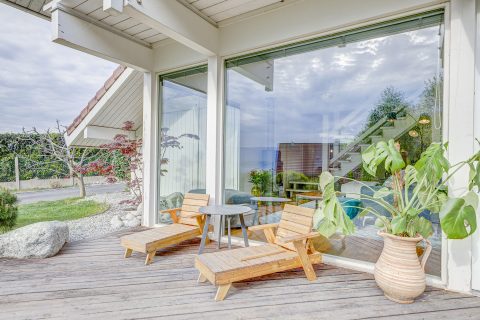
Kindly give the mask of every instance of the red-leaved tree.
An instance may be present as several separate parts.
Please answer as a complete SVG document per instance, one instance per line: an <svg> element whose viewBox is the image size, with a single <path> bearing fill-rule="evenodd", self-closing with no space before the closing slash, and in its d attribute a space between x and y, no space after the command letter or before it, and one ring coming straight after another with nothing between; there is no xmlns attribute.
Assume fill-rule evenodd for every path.
<svg viewBox="0 0 480 320"><path fill-rule="evenodd" d="M142 139L129 139L127 135L119 134L114 137L113 142L100 146L101 148L106 149L111 156L108 160L98 160L91 163L87 166L87 172L99 174L107 177L107 181L111 183L117 182L123 176L126 183L134 197L130 200L122 201L131 204L137 205L141 203L143 198L142 180L143 174L143 160L141 151L142 143ZM160 173L163 177L169 171L164 167L169 164L169 160L166 156L167 149L183 149L180 139L185 138L199 140L198 136L194 134L183 134L176 136L168 135L169 128L161 128L160 133ZM124 122L123 130L132 131L135 124L131 121ZM122 159L114 159L116 155L121 155Z"/></svg>
<svg viewBox="0 0 480 320"><path fill-rule="evenodd" d="M86 171L90 173L95 173L106 177L108 183L114 183L120 180L125 180L127 186L134 198L122 201L122 203L126 203L134 205L138 205L142 202L143 196L142 180L143 175L142 156L142 139L129 139L127 135L123 134L116 135L111 143L101 145L100 148L105 149L110 155L108 159L101 159L88 164ZM123 130L132 131L134 127L134 122L127 120L122 128Z"/></svg>

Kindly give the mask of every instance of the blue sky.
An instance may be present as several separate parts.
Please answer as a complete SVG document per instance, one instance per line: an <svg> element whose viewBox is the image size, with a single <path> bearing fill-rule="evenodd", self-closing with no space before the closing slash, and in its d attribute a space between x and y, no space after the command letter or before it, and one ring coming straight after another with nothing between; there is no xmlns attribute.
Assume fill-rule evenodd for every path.
<svg viewBox="0 0 480 320"><path fill-rule="evenodd" d="M68 125L75 118L117 66L113 63L51 42L50 22L0 3L0 132L20 132L23 126L28 129L34 126L42 130L54 126L57 119L64 125Z"/></svg>

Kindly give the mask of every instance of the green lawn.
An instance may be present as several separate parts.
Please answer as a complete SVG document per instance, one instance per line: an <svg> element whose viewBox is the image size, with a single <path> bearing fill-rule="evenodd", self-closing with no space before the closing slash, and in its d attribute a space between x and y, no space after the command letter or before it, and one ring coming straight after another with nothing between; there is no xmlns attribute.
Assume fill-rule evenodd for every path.
<svg viewBox="0 0 480 320"><path fill-rule="evenodd" d="M57 220L61 221L77 219L105 212L109 208L108 204L98 202L91 200L83 200L80 198L71 198L67 199L54 201L46 201L29 204L19 205L18 215L15 227L13 228L18 228L30 224L43 221L48 221Z"/></svg>

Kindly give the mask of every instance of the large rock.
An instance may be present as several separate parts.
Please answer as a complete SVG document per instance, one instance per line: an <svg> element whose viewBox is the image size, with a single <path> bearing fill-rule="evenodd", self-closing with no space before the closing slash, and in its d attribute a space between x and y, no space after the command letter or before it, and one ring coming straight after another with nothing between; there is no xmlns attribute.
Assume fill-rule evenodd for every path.
<svg viewBox="0 0 480 320"><path fill-rule="evenodd" d="M131 227L130 228L139 226L140 224L140 220L139 220L135 218L133 219L124 221L124 225L127 227Z"/></svg>
<svg viewBox="0 0 480 320"><path fill-rule="evenodd" d="M127 213L123 219L122 220L124 221L136 219L136 216L132 213Z"/></svg>
<svg viewBox="0 0 480 320"><path fill-rule="evenodd" d="M69 235L68 225L66 223L58 221L51 221L49 222L40 222L23 227L7 233L0 237L0 257L17 258L45 258L54 256L64 245L68 239Z"/></svg>
<svg viewBox="0 0 480 320"><path fill-rule="evenodd" d="M120 219L118 215L114 215L116 216L113 216L110 222L113 229L119 229L124 226L124 224L122 220Z"/></svg>
<svg viewBox="0 0 480 320"><path fill-rule="evenodd" d="M141 216L139 217L143 216L144 211L144 207L143 202L142 203L141 202L137 208L136 212L136 216Z"/></svg>

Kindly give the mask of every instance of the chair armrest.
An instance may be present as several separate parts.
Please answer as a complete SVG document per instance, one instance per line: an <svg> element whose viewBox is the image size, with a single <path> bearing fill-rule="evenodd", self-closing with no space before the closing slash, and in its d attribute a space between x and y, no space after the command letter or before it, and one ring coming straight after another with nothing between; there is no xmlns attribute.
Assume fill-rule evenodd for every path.
<svg viewBox="0 0 480 320"><path fill-rule="evenodd" d="M205 215L204 213L196 212L197 213L182 214L181 218L193 218L200 217Z"/></svg>
<svg viewBox="0 0 480 320"><path fill-rule="evenodd" d="M278 227L279 225L279 223L271 223L273 224L269 224L257 225L248 227L249 232L250 231L254 231L268 229L273 229Z"/></svg>
<svg viewBox="0 0 480 320"><path fill-rule="evenodd" d="M320 237L320 234L317 232L312 232L305 234L301 234L277 239L277 243L282 244L286 244L292 242Z"/></svg>
<svg viewBox="0 0 480 320"><path fill-rule="evenodd" d="M181 210L181 208L170 208L172 209L160 210L160 213L166 213L170 214L170 216L173 222L176 223L178 222L177 212Z"/></svg>
<svg viewBox="0 0 480 320"><path fill-rule="evenodd" d="M181 210L181 208L172 208L170 209L160 210L160 213L167 213L172 214L172 212L176 212Z"/></svg>

